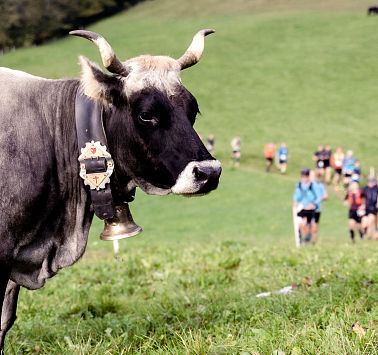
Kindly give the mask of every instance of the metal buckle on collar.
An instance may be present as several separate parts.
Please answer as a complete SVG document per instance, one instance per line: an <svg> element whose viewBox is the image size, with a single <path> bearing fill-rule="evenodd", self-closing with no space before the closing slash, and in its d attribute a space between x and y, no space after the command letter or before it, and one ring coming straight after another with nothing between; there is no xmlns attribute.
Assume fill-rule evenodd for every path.
<svg viewBox="0 0 378 355"><path fill-rule="evenodd" d="M94 142L93 140L90 142L85 143L85 147L81 149L81 153L78 159L80 163L80 177L84 180L84 184L89 186L91 190L95 190L106 189L105 185L110 182L110 177L113 172L114 168L114 163L111 155L107 152L107 148L98 141ZM95 159L99 164L93 169L89 168L89 166ZM102 161L101 163L100 158Z"/></svg>

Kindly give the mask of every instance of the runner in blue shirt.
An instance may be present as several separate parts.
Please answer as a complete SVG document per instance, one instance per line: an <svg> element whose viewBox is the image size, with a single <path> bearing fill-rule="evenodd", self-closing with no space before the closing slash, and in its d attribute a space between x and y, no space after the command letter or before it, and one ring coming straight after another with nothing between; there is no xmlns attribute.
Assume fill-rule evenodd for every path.
<svg viewBox="0 0 378 355"><path fill-rule="evenodd" d="M314 189L313 184L310 179L310 169L303 169L301 172L301 180L297 183L294 194L293 199L294 207L298 210L297 215L302 218L302 223L301 221L300 228L301 235L307 241L311 240L311 236L314 231L314 227L311 222L315 217L315 212L317 205L318 198Z"/></svg>
<svg viewBox="0 0 378 355"><path fill-rule="evenodd" d="M280 147L277 154L278 157L279 169L281 173L282 174L286 173L288 158L288 149L286 143L281 143Z"/></svg>
<svg viewBox="0 0 378 355"><path fill-rule="evenodd" d="M347 190L350 182L351 182L351 178L354 172L355 168L355 163L356 159L353 155L353 151L352 150L348 150L345 155L343 162L342 172L344 177L344 186L345 190Z"/></svg>

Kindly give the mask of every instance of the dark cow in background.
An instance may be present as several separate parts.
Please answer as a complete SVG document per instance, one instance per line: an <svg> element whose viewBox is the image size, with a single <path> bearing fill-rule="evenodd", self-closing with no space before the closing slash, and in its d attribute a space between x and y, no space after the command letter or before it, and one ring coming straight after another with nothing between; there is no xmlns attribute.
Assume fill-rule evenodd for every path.
<svg viewBox="0 0 378 355"><path fill-rule="evenodd" d="M372 6L368 8L367 14L369 15L376 14L377 16L378 12L378 6Z"/></svg>
<svg viewBox="0 0 378 355"><path fill-rule="evenodd" d="M15 321L17 301L20 285L29 289L40 289L47 279L55 275L60 269L76 262L84 252L93 214L88 190L79 176L78 147L75 124L75 97L79 90L102 108L102 117L109 150L114 161L115 173L111 183L116 194L115 199L123 200L135 186L150 194L202 195L209 192L217 187L221 170L220 162L214 159L205 148L193 127L199 109L196 99L181 83L180 71L193 65L200 59L204 48L204 38L214 30L202 30L195 35L191 44L183 56L177 60L169 57L144 55L121 62L105 39L99 35L88 31L73 31L72 34L89 39L98 46L104 66L113 74L104 73L96 64L81 56L80 61L82 75L80 80L49 80L14 70L0 68L0 158L1 162L0 191L0 302L1 317L0 348L3 348L5 335Z"/></svg>

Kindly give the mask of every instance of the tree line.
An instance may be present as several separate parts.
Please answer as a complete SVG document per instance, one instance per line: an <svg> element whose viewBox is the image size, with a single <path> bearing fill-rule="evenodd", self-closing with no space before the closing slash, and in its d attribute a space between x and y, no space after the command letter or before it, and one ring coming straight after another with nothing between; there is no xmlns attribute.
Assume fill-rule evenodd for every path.
<svg viewBox="0 0 378 355"><path fill-rule="evenodd" d="M38 45L50 39L60 37L67 34L69 30L81 28L93 22L128 8L143 0L0 0L0 51L4 52L14 48L25 46Z"/></svg>

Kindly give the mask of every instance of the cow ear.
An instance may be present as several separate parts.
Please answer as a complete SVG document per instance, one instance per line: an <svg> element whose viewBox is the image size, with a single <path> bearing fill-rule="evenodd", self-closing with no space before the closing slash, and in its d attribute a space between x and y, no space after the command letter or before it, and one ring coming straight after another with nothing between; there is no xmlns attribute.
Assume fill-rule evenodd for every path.
<svg viewBox="0 0 378 355"><path fill-rule="evenodd" d="M82 70L81 79L81 84L85 95L92 98L97 101L101 101L104 103L112 103L113 99L110 93L114 93L114 89L120 86L120 83L118 79L111 75L109 75L103 72L98 65L92 62L85 57L80 55L79 62Z"/></svg>

